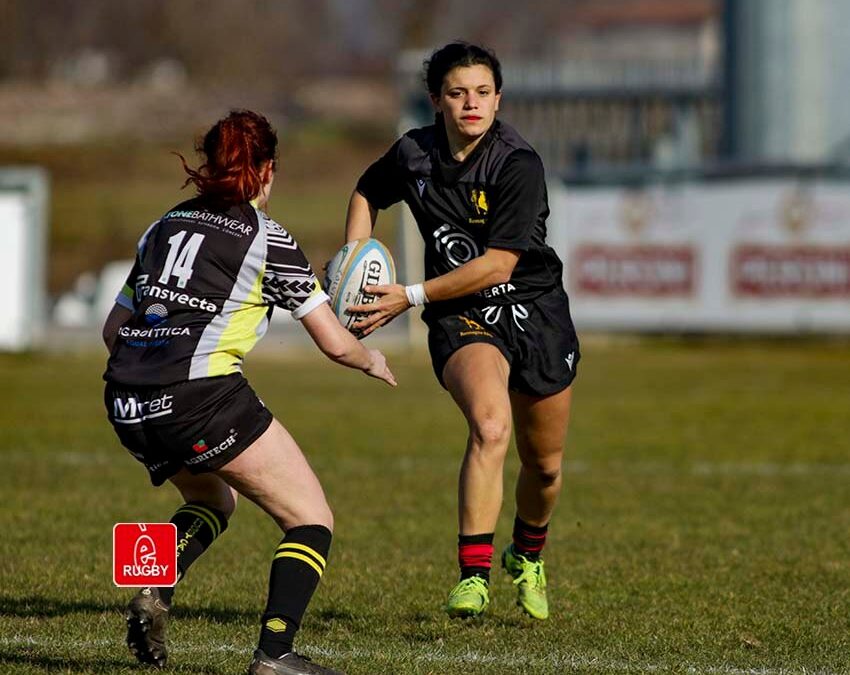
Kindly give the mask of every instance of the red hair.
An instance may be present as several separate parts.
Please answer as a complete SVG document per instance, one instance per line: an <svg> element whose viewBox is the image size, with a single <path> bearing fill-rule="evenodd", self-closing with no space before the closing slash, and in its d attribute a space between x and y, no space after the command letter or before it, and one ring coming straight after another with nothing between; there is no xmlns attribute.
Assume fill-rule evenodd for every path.
<svg viewBox="0 0 850 675"><path fill-rule="evenodd" d="M182 155L178 153L188 177L183 187L190 183L194 184L199 195L228 205L249 202L260 193L263 183L259 173L264 162L275 161L277 149L277 135L268 120L260 114L246 110L234 110L214 125L196 145L196 151L207 159L197 170L189 167Z"/></svg>

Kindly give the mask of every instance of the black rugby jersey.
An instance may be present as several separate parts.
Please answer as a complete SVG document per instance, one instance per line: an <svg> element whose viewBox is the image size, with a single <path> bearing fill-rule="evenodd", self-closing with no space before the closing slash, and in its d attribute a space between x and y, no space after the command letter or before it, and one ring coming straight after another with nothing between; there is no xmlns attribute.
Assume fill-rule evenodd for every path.
<svg viewBox="0 0 850 675"><path fill-rule="evenodd" d="M466 307L516 303L530 300L561 284L562 264L554 250L545 243L548 207L543 165L538 155L512 127L497 120L472 152L461 163L451 158L442 119L437 124L409 131L396 142L387 153L368 168L357 183L357 189L373 207L383 209L403 199L409 206L425 243L425 277L429 279L446 273L483 254L488 247L523 251L509 281L460 299L428 304L426 311L431 316L459 311Z"/></svg>
<svg viewBox="0 0 850 675"><path fill-rule="evenodd" d="M119 329L117 342L111 354L104 379L128 385L161 385L240 372L242 359L266 331L274 305L289 310L297 320L328 299L294 237L264 213L247 203L224 210L215 210L198 198L177 205L149 228L139 241L135 263L116 302L134 313Z"/></svg>

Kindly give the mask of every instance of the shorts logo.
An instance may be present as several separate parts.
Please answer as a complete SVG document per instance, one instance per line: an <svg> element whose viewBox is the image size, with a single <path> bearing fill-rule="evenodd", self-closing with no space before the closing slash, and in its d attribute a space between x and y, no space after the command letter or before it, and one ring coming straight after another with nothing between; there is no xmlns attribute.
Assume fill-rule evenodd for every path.
<svg viewBox="0 0 850 675"><path fill-rule="evenodd" d="M484 308L484 317L486 322L491 325L496 324L501 318L504 307L510 307L511 317L517 328L525 333L525 329L522 324L529 316L529 311L522 305L517 303L512 305L495 305Z"/></svg>
<svg viewBox="0 0 850 675"><path fill-rule="evenodd" d="M192 447L197 456L185 460L185 464L192 465L205 461L220 454L235 444L238 433L235 429L229 429L230 435L217 445L213 447L209 447L204 439L202 439L195 443Z"/></svg>
<svg viewBox="0 0 850 675"><path fill-rule="evenodd" d="M145 401L129 395L126 399L118 396L113 399L113 422L123 424L136 424L148 419L169 415L173 413L173 395L164 394L160 397Z"/></svg>
<svg viewBox="0 0 850 675"><path fill-rule="evenodd" d="M116 586L174 586L177 581L177 531L174 523L117 523L113 529L113 581Z"/></svg>
<svg viewBox="0 0 850 675"><path fill-rule="evenodd" d="M565 361L570 371L572 372L573 368L575 353L576 352L570 352L570 353L566 358L565 356Z"/></svg>
<svg viewBox="0 0 850 675"><path fill-rule="evenodd" d="M458 318L463 321L469 329L474 330L478 330L482 331L485 329L479 323L462 315Z"/></svg>
<svg viewBox="0 0 850 675"><path fill-rule="evenodd" d="M461 329L458 334L462 337L473 336L478 335L483 336L492 337L492 333L486 330L481 324L474 320L462 315L458 315L458 319L466 324L466 329Z"/></svg>

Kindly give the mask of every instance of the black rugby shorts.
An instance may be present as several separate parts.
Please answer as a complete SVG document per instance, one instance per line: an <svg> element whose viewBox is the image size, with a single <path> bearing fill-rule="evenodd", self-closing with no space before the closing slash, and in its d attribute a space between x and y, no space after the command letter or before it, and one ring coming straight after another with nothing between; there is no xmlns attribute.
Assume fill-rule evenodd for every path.
<svg viewBox="0 0 850 675"><path fill-rule="evenodd" d="M561 391L570 386L575 377L580 356L578 339L570 315L568 297L562 288L558 287L531 301L509 305L494 305L482 308L474 308L439 318L423 317L429 328L428 343L435 374L444 388L443 371L450 356L466 344L481 343L492 344L500 350L510 364L509 389L533 396L547 396Z"/></svg>
<svg viewBox="0 0 850 675"><path fill-rule="evenodd" d="M216 470L226 464L250 446L270 426L273 416L254 392L241 373L187 381L164 387L135 387L108 382L105 391L105 401L108 417L121 442L137 460L144 464L154 485L160 485L184 467L194 474Z"/></svg>

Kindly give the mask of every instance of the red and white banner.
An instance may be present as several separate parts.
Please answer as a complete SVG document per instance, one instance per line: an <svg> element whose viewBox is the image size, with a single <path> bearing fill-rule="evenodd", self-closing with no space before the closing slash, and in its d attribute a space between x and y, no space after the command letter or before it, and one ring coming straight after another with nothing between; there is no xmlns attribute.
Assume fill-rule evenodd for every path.
<svg viewBox="0 0 850 675"><path fill-rule="evenodd" d="M565 263L564 281L571 298L571 309L580 329L697 330L792 332L803 331L850 332L850 183L834 179L744 178L706 183L684 182L635 188L613 187L550 187L549 241Z"/></svg>

